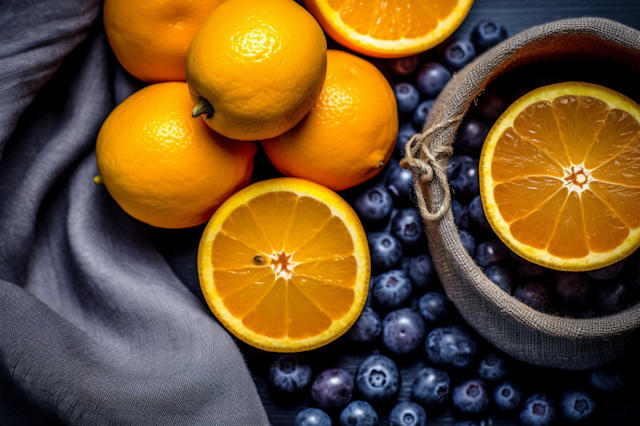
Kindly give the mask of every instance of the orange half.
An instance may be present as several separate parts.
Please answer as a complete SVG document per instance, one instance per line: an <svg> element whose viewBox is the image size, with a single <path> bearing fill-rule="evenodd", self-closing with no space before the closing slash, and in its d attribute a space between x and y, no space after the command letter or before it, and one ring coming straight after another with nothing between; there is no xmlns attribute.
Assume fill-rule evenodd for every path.
<svg viewBox="0 0 640 426"><path fill-rule="evenodd" d="M488 220L500 238L519 255L542 266L565 271L585 271L605 267L626 257L640 246L640 106L625 96L605 87L581 82L566 82L543 87L526 94L507 109L494 125L486 138L480 161L480 183L483 206Z"/></svg>
<svg viewBox="0 0 640 426"><path fill-rule="evenodd" d="M473 4L473 0L304 0L305 6L318 21L326 33L339 43L361 54L383 58L393 58L414 55L427 50L439 44L452 34L464 20Z"/></svg>
<svg viewBox="0 0 640 426"><path fill-rule="evenodd" d="M334 192L310 181L294 178L277 178L256 183L231 196L213 215L202 236L198 256L198 271L203 294L212 312L229 331L244 342L264 350L280 352L296 352L314 349L334 340L347 331L360 315L367 297L370 272L370 261L367 241L361 222L347 202Z"/></svg>

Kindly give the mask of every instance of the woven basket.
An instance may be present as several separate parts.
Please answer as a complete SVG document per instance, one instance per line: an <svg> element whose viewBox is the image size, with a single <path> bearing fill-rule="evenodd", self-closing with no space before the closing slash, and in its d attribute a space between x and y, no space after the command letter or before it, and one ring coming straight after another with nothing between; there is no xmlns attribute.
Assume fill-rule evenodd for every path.
<svg viewBox="0 0 640 426"><path fill-rule="evenodd" d="M640 76L640 32L610 20L598 18L578 18L558 21L531 28L508 39L479 57L454 77L439 96L422 133L414 136L412 154L402 165L413 171L418 199L423 215L431 253L445 291L470 326L499 349L522 361L537 365L573 370L583 370L602 365L632 349L640 337L640 303L617 314L591 319L572 319L541 313L515 299L489 280L465 250L460 240L450 207L449 189L445 172L460 120L488 85L499 77L531 64L547 61L606 61L612 68Z"/></svg>

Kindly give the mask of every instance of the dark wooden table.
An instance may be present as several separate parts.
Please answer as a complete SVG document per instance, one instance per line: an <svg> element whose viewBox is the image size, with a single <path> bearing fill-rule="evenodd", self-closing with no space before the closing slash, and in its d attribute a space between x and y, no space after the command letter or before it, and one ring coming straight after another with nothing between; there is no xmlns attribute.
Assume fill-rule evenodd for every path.
<svg viewBox="0 0 640 426"><path fill-rule="evenodd" d="M482 19L493 19L504 23L511 36L532 26L563 18L588 16L607 17L640 30L640 0L476 0L467 18L453 36L463 38L468 37L474 25ZM274 426L292 425L296 413L311 405L308 391L292 396L283 396L269 388L267 378L268 365L275 355L252 348L239 342L270 420ZM640 368L635 368L639 354L630 354L619 362L624 363L629 374L627 386L623 392L614 396L596 395L600 405L598 415L589 425L639 426L640 420ZM192 291L201 298L195 267L197 246L203 226L187 230L175 231L150 229L159 248L165 255L175 272ZM571 385L587 385L587 380L585 372L569 372L531 366L515 362L510 365L509 376L525 386L528 393L543 391L558 396L562 390ZM329 345L306 354L316 373L329 366L339 366L355 374L358 365L367 355L380 351L375 347L355 347L342 338ZM400 364L402 384L398 400L411 400L411 386L416 373L426 365L423 354ZM456 415L448 405L437 411L428 411L428 425L451 426L463 418ZM256 160L256 170L254 178L261 179L278 175L260 152ZM486 424L516 426L518 422L515 417L494 415ZM380 425L387 425L388 407L376 407L380 415ZM329 42L329 47L337 47L336 43ZM334 417L334 425L338 425L337 417Z"/></svg>

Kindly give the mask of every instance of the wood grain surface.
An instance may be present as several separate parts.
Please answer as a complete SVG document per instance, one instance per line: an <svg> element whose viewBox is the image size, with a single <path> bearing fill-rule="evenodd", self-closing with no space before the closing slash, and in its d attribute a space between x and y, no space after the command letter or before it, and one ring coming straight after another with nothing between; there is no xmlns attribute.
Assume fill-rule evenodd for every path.
<svg viewBox="0 0 640 426"><path fill-rule="evenodd" d="M453 36L463 38L468 37L474 25L482 19L492 19L505 23L510 36L536 25L564 18L590 16L609 18L640 30L640 0L625 1L619 0L476 0L467 18ZM301 410L312 405L307 391L293 396L280 395L269 387L267 379L268 367L275 355L252 348L239 342L272 425L293 425L295 415ZM157 246L165 256L179 278L201 299L195 263L198 242L203 226L192 229L177 231L150 228L150 232ZM629 375L626 390L614 396L596 395L600 405L598 414L589 425L640 426L640 389L637 385L640 374L637 364L638 354L630 354L618 362L626 366ZM540 391L550 393L556 397L569 386L587 385L587 374L583 372L569 372L531 366L517 362L510 362L509 377L524 386L527 394ZM315 374L330 366L339 366L354 374L360 362L370 354L380 352L376 346L354 346L342 338L329 345L306 354ZM420 354L412 359L401 361L399 365L402 377L402 386L398 400L411 400L411 386L416 373L426 365L424 355ZM454 413L449 403L445 408L438 411L428 410L428 425L453 426L457 421L467 419ZM279 175L259 150L256 160L255 180ZM485 424L517 426L516 416L494 415L484 420ZM388 425L387 417L390 407L375 407L379 410L381 426ZM340 425L336 415L333 415L334 425ZM454 383L461 378L454 375L452 379ZM335 43L329 42L330 47L338 47Z"/></svg>

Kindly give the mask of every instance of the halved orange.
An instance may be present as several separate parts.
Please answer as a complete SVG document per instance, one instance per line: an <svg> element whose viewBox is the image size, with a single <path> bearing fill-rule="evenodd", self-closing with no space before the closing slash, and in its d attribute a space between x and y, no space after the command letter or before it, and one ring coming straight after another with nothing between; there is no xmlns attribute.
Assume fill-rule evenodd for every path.
<svg viewBox="0 0 640 426"><path fill-rule="evenodd" d="M367 241L361 222L349 204L334 192L316 183L296 178L277 178L254 183L230 197L213 215L202 236L198 254L198 271L203 294L212 312L230 332L246 343L267 351L292 352L311 350L331 342L347 331L360 315L367 297L370 272L370 259Z"/></svg>
<svg viewBox="0 0 640 426"><path fill-rule="evenodd" d="M526 94L509 107L493 126L485 141L480 160L480 186L483 205L488 220L500 238L517 254L537 264L558 270L583 271L605 267L627 256L640 246L640 105L620 93L598 85L579 82L566 82L539 88Z"/></svg>
<svg viewBox="0 0 640 426"><path fill-rule="evenodd" d="M451 35L460 25L467 15L474 0L304 0L305 5L329 36L342 45L362 54L382 58L393 58L414 55L434 47Z"/></svg>

